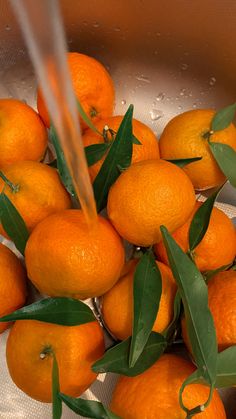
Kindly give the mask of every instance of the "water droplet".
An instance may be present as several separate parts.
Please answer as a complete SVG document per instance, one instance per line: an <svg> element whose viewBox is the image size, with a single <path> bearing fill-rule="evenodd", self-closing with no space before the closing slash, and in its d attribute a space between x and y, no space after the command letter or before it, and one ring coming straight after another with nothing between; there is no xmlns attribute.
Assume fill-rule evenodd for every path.
<svg viewBox="0 0 236 419"><path fill-rule="evenodd" d="M179 100L179 96L176 96L175 99L177 102Z"/></svg>
<svg viewBox="0 0 236 419"><path fill-rule="evenodd" d="M180 91L180 96L184 96L186 92L186 88L182 88Z"/></svg>
<svg viewBox="0 0 236 419"><path fill-rule="evenodd" d="M11 29L11 27L8 23L5 27L6 32L7 31L10 31Z"/></svg>
<svg viewBox="0 0 236 419"><path fill-rule="evenodd" d="M194 109L197 108L197 104L195 103L194 102L192 106Z"/></svg>
<svg viewBox="0 0 236 419"><path fill-rule="evenodd" d="M94 28L97 28L101 25L97 22L95 22L93 25Z"/></svg>
<svg viewBox="0 0 236 419"><path fill-rule="evenodd" d="M115 26L114 31L119 32L121 31L121 28L120 27L116 27Z"/></svg>
<svg viewBox="0 0 236 419"><path fill-rule="evenodd" d="M156 100L158 101L162 101L165 97L165 93L161 92L156 96Z"/></svg>
<svg viewBox="0 0 236 419"><path fill-rule="evenodd" d="M124 98L121 102L122 105L125 105L126 104L126 100Z"/></svg>
<svg viewBox="0 0 236 419"><path fill-rule="evenodd" d="M201 91L200 94L200 95L204 96L206 92L205 91Z"/></svg>
<svg viewBox="0 0 236 419"><path fill-rule="evenodd" d="M89 25L88 24L88 22L87 21L83 21L83 23L81 23L85 26Z"/></svg>
<svg viewBox="0 0 236 419"><path fill-rule="evenodd" d="M158 50L155 50L154 53L154 55L158 55Z"/></svg>
<svg viewBox="0 0 236 419"><path fill-rule="evenodd" d="M181 110L184 108L180 105L178 105L178 109Z"/></svg>
<svg viewBox="0 0 236 419"><path fill-rule="evenodd" d="M188 69L189 65L186 63L182 63L180 67L182 69L180 70L186 71Z"/></svg>
<svg viewBox="0 0 236 419"><path fill-rule="evenodd" d="M147 83L150 83L150 79L144 75L142 73L141 75L137 75L136 78L139 82L140 81Z"/></svg>
<svg viewBox="0 0 236 419"><path fill-rule="evenodd" d="M159 37L161 36L161 33L160 32L156 32L156 36Z"/></svg>
<svg viewBox="0 0 236 419"><path fill-rule="evenodd" d="M163 111L156 109L152 109L150 112L150 116L152 121L155 121L159 119L164 116L164 115Z"/></svg>
<svg viewBox="0 0 236 419"><path fill-rule="evenodd" d="M170 101L171 97L170 98L169 96L165 98L167 99L165 100Z"/></svg>
<svg viewBox="0 0 236 419"><path fill-rule="evenodd" d="M210 86L214 86L216 82L216 78L215 77L211 77L209 83Z"/></svg>
<svg viewBox="0 0 236 419"><path fill-rule="evenodd" d="M110 65L106 65L106 68L109 72L111 68Z"/></svg>

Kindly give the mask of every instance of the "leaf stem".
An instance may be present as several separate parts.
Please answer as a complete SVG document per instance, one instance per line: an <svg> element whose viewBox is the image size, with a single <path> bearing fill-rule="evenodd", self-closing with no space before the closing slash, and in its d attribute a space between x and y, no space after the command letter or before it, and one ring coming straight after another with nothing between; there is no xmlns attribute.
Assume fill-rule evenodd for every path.
<svg viewBox="0 0 236 419"><path fill-rule="evenodd" d="M13 193L17 193L18 192L20 187L19 186L18 184L14 184L6 177L2 171L0 171L0 179L1 177L3 181L9 186Z"/></svg>
<svg viewBox="0 0 236 419"><path fill-rule="evenodd" d="M202 134L202 137L209 142L210 141L210 137L214 134L214 131L212 130L208 130L210 131L206 131L206 132Z"/></svg>
<svg viewBox="0 0 236 419"><path fill-rule="evenodd" d="M203 404L199 405L194 408L189 410L184 404L183 402L182 395L183 397L183 392L186 386L184 381L180 389L179 396L179 402L180 406L186 413L187 414L186 419L190 419L195 415L201 413L207 408L210 403L212 399L214 389L214 385L212 384L211 383L209 394L207 401ZM187 385L194 383L195 379L191 380L193 381L189 381Z"/></svg>
<svg viewBox="0 0 236 419"><path fill-rule="evenodd" d="M194 251L189 249L186 254L188 255L191 260L191 261L195 263L195 256Z"/></svg>

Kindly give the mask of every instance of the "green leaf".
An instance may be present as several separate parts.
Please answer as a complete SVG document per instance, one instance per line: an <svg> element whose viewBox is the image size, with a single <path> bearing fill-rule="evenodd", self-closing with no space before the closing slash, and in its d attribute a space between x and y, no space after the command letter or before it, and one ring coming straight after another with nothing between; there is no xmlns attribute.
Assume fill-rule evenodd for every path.
<svg viewBox="0 0 236 419"><path fill-rule="evenodd" d="M235 115L236 109L236 103L233 104L222 109L215 113L211 123L211 130L216 131L222 130L228 127L233 120Z"/></svg>
<svg viewBox="0 0 236 419"><path fill-rule="evenodd" d="M85 153L87 161L88 166L92 166L93 165L97 162L102 159L102 157L106 154L109 149L111 145L111 142L107 143L95 144L93 144L89 146L85 147Z"/></svg>
<svg viewBox="0 0 236 419"><path fill-rule="evenodd" d="M69 170L66 163L63 150L62 149L55 129L53 125L51 125L49 131L49 136L52 143L54 147L57 159L57 166L58 170L61 180L65 187L72 197L76 197L76 193L73 184L72 179L70 175Z"/></svg>
<svg viewBox="0 0 236 419"><path fill-rule="evenodd" d="M136 136L132 135L132 143L138 145L142 145L142 144L138 139Z"/></svg>
<svg viewBox="0 0 236 419"><path fill-rule="evenodd" d="M90 308L84 303L78 300L70 298L64 297L58 297L54 298L48 298L41 300L17 310L12 313L7 315L0 318L0 322L12 321L29 319L33 320L37 320L45 322L68 326L72 326L84 324L90 322L95 321L94 315Z"/></svg>
<svg viewBox="0 0 236 419"><path fill-rule="evenodd" d="M95 401L85 400L80 398L76 398L70 397L60 392L59 396L61 400L62 401L73 411L77 414L82 416L84 417L98 419L121 419L105 407L102 403Z"/></svg>
<svg viewBox="0 0 236 419"><path fill-rule="evenodd" d="M134 367L146 344L153 327L158 312L162 289L162 281L161 274L157 265L152 251L145 252L140 259L136 268L134 276L133 293L134 302L133 323L133 328L130 348L129 365L130 367Z"/></svg>
<svg viewBox="0 0 236 419"><path fill-rule="evenodd" d="M194 408L190 409L184 406L182 398L185 387L189 385L189 384L200 383L207 385L209 385L209 383L205 381L204 377L200 375L202 374L200 372L198 369L195 371L188 377L186 379L181 386L179 393L179 403L181 407L187 414L186 419L189 419L200 413L202 413L209 405L212 399L214 390L214 384L210 384L210 389L208 394L208 398L206 399L204 403L203 402L199 405L195 406Z"/></svg>
<svg viewBox="0 0 236 419"><path fill-rule="evenodd" d="M195 158L191 158L175 159L164 159L167 161L176 165L181 168L191 163L198 161L202 159L202 157L193 157Z"/></svg>
<svg viewBox="0 0 236 419"><path fill-rule="evenodd" d="M160 226L169 261L172 271L178 285L179 291L183 302L186 321L187 331L190 341L195 361L197 365L200 374L210 385L214 385L216 379L217 357L217 345L215 328L212 316L208 306L208 291L207 286L201 274L195 265L176 243L164 226Z"/></svg>
<svg viewBox="0 0 236 419"><path fill-rule="evenodd" d="M212 152L220 168L227 178L231 184L232 186L236 187L236 169L235 171L236 163L236 153L234 149L228 145L220 143L213 142L209 142L209 145Z"/></svg>
<svg viewBox="0 0 236 419"><path fill-rule="evenodd" d="M192 251L195 249L202 240L208 228L213 207L216 199L221 189L221 188L216 191L210 196L207 199L197 210L191 222L189 230L189 250Z"/></svg>
<svg viewBox="0 0 236 419"><path fill-rule="evenodd" d="M215 383L216 388L229 387L235 386L236 384L236 345L230 347L218 354L217 365L217 374L216 385Z"/></svg>
<svg viewBox="0 0 236 419"><path fill-rule="evenodd" d="M92 130L98 134L102 136L104 135L95 127L95 126L92 121L88 116L84 110L78 98L77 99L77 108L80 115L83 120L91 130Z"/></svg>
<svg viewBox="0 0 236 419"><path fill-rule="evenodd" d="M59 372L58 365L55 354L53 353L53 358L52 377L52 397L53 403L52 407L53 413L53 419L60 419L62 415L62 402L60 398L59 397L60 390L59 377Z"/></svg>
<svg viewBox="0 0 236 419"><path fill-rule="evenodd" d="M26 244L29 237L29 233L27 229L26 225L23 219L17 210L8 197L8 196L1 192L0 197L0 216L2 225L5 231L14 243L16 247L21 253L23 256L25 250Z"/></svg>
<svg viewBox="0 0 236 419"><path fill-rule="evenodd" d="M181 297L179 291L176 292L174 303L174 315L172 320L168 327L167 327L163 333L163 334L166 338L168 342L171 340L175 333L180 316L181 312Z"/></svg>
<svg viewBox="0 0 236 419"><path fill-rule="evenodd" d="M227 265L224 265L214 270L211 270L204 272L204 277L206 282L207 282L215 275L220 272L225 271L232 267L232 263L231 263Z"/></svg>
<svg viewBox="0 0 236 419"><path fill-rule="evenodd" d="M132 157L132 125L133 109L133 105L130 105L120 125L114 141L112 143L105 159L100 170L95 179L93 185L94 193L98 212L100 212L106 205L108 193L110 188L119 176L120 174L118 167L119 166L126 168L130 165Z"/></svg>
<svg viewBox="0 0 236 419"><path fill-rule="evenodd" d="M111 372L128 376L133 377L142 373L153 365L157 361L164 351L166 349L167 343L164 337L160 334L152 331L142 353L134 366L130 368L129 365L129 354L131 341L131 337L121 342L114 346L110 349L106 351L105 355L92 366L92 370L97 373Z"/></svg>

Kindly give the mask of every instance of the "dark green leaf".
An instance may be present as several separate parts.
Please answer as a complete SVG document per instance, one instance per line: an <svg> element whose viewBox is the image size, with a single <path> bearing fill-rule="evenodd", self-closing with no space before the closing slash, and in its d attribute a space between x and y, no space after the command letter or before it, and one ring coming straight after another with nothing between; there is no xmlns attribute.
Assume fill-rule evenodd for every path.
<svg viewBox="0 0 236 419"><path fill-rule="evenodd" d="M30 305L24 307L8 315L4 316L0 318L0 322L20 320L28 319L35 320L62 325L69 326L73 326L83 324L94 321L95 319L94 315L90 308L84 303L78 300L70 298L64 297L58 297L54 298L47 298L36 302Z"/></svg>
<svg viewBox="0 0 236 419"><path fill-rule="evenodd" d="M220 272L227 270L231 267L232 263L231 264L225 265L222 266L214 270L210 270L206 272L204 272L204 277L207 283L214 275L215 275Z"/></svg>
<svg viewBox="0 0 236 419"><path fill-rule="evenodd" d="M92 366L93 371L97 373L111 372L120 374L132 377L140 374L153 365L157 361L164 351L167 345L165 338L160 334L155 332L151 332L143 351L135 365L131 369L129 366L129 353L130 349L131 337L125 340L114 346L110 349L106 351L105 355Z"/></svg>
<svg viewBox="0 0 236 419"><path fill-rule="evenodd" d="M134 367L146 344L153 327L158 312L162 289L162 283L161 274L157 265L152 251L148 251L142 255L135 270L133 290L134 305L133 322L133 328L130 349L129 366Z"/></svg>
<svg viewBox="0 0 236 419"><path fill-rule="evenodd" d="M59 376L59 372L58 365L55 354L53 352L53 358L52 377L52 395L53 403L52 407L53 413L53 419L60 419L62 415L62 402L60 398L59 397L60 389Z"/></svg>
<svg viewBox="0 0 236 419"><path fill-rule="evenodd" d="M133 105L130 105L120 125L114 141L113 141L105 159L99 172L94 181L93 186L95 198L97 205L97 209L99 213L106 205L108 193L110 188L117 178L119 177L120 173L118 166L126 168L130 165L132 157L132 127Z"/></svg>
<svg viewBox="0 0 236 419"><path fill-rule="evenodd" d="M212 120L211 126L211 130L216 131L222 130L228 127L233 120L235 115L236 109L236 103L233 104L222 109L215 113L215 114Z"/></svg>
<svg viewBox="0 0 236 419"><path fill-rule="evenodd" d="M168 341L173 338L177 327L177 325L180 317L181 309L181 297L179 291L176 292L174 303L174 315L172 320L168 327L167 327L163 333L167 340Z"/></svg>
<svg viewBox="0 0 236 419"><path fill-rule="evenodd" d="M195 157L193 158L174 159L167 159L165 160L176 165L181 168L191 163L198 161L202 159L202 157Z"/></svg>
<svg viewBox="0 0 236 419"><path fill-rule="evenodd" d="M85 147L85 153L87 161L88 166L92 166L93 165L97 162L102 159L102 158L106 153L110 147L111 146L111 142L107 143L95 144Z"/></svg>
<svg viewBox="0 0 236 419"><path fill-rule="evenodd" d="M72 197L76 197L76 193L73 184L65 159L63 150L62 149L55 129L53 125L50 126L49 135L50 139L54 147L57 159L57 166L58 170L61 180L65 187Z"/></svg>
<svg viewBox="0 0 236 419"><path fill-rule="evenodd" d="M176 243L164 226L160 226L169 261L172 271L178 285L179 291L183 302L186 321L187 331L194 357L196 363L200 374L210 385L214 383L216 378L217 358L217 345L215 328L212 316L208 306L208 291L207 286L201 274L195 265Z"/></svg>
<svg viewBox="0 0 236 419"><path fill-rule="evenodd" d="M27 229L26 225L23 219L17 210L8 197L8 196L1 192L0 197L0 216L2 225L5 231L14 243L16 247L21 253L23 256L25 250L26 244L29 237L29 233Z"/></svg>
<svg viewBox="0 0 236 419"><path fill-rule="evenodd" d="M192 251L195 249L202 240L208 228L213 207L216 199L219 193L221 188L216 191L210 196L207 199L197 210L191 222L189 230L189 250Z"/></svg>
<svg viewBox="0 0 236 419"><path fill-rule="evenodd" d="M55 159L50 162L48 164L47 162L48 166L55 168L57 168L57 159Z"/></svg>
<svg viewBox="0 0 236 419"><path fill-rule="evenodd" d="M98 134L102 136L104 135L95 127L95 126L92 121L88 116L84 110L80 102L77 97L77 108L80 115L83 120L89 128Z"/></svg>
<svg viewBox="0 0 236 419"><path fill-rule="evenodd" d="M194 371L189 377L188 376L182 384L179 393L179 402L181 407L187 414L186 419L189 419L200 413L205 410L210 403L212 399L214 390L214 384L210 384L210 390L209 388L208 398L200 404L196 406L191 409L189 409L184 405L182 397L183 397L183 393L186 386L190 384L197 383L201 383L207 385L209 385L201 374L199 370Z"/></svg>
<svg viewBox="0 0 236 419"><path fill-rule="evenodd" d="M60 393L59 397L69 408L77 414L82 416L84 417L98 419L120 419L119 417L110 411L101 403L96 401L92 401L70 397L62 393Z"/></svg>
<svg viewBox="0 0 236 419"><path fill-rule="evenodd" d="M217 367L217 374L216 385L215 383L216 388L229 387L235 386L236 384L236 345L230 347L222 352L218 354Z"/></svg>
<svg viewBox="0 0 236 419"><path fill-rule="evenodd" d="M138 139L136 136L132 135L132 143L138 145L142 145L142 144Z"/></svg>
<svg viewBox="0 0 236 419"><path fill-rule="evenodd" d="M232 186L236 187L236 169L235 171L236 163L236 153L233 148L228 145L220 143L212 142L210 142L209 145L212 152L220 168L227 178L232 185Z"/></svg>

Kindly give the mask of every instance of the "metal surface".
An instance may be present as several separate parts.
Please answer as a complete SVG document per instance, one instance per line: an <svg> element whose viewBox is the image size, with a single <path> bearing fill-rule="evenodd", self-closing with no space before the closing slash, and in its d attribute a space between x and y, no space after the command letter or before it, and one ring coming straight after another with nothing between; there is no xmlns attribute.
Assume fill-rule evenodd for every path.
<svg viewBox="0 0 236 419"><path fill-rule="evenodd" d="M68 48L92 55L106 65L114 80L116 88L116 113L124 113L130 103L134 104L136 117L146 123L159 135L167 122L171 117L188 109L212 107L219 108L235 101L236 95L236 56L235 52L236 34L236 0L89 0L60 0L67 34ZM35 106L35 79L23 41L7 0L0 0L0 97L10 96L25 100L31 105ZM236 418L235 389L223 392L227 410L227 418ZM218 200L236 205L236 192L227 184Z"/></svg>

